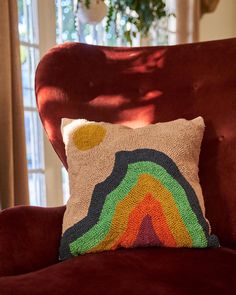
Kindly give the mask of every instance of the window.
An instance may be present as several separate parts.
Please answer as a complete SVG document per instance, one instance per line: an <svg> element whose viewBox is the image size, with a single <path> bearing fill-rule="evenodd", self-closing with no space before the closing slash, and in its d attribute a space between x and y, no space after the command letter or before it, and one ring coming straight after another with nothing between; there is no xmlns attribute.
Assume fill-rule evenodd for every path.
<svg viewBox="0 0 236 295"><path fill-rule="evenodd" d="M35 70L39 60L39 40L38 33L37 10L36 1L32 0L20 0L18 1L20 48L21 56L23 92L26 138L28 173L30 200L31 205L46 205L45 180L44 147L43 149L43 133L36 106L35 94L34 93L34 80Z"/></svg>

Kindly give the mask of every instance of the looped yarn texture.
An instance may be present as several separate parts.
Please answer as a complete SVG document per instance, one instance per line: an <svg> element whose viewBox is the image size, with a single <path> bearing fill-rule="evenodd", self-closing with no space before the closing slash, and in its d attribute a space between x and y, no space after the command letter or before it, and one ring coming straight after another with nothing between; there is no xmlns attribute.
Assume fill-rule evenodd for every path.
<svg viewBox="0 0 236 295"><path fill-rule="evenodd" d="M84 120L67 120L62 129L68 157L71 196L64 216L63 227L60 249L60 258L63 260L80 254L112 250L122 247L129 248L147 246L174 247L219 247L219 242L216 236L211 234L209 223L205 216L205 211L203 199L198 177L198 161L204 128L204 120L200 117L190 121L182 119L165 123L160 123L137 129L133 129L119 125L114 125L107 123L97 123Z"/></svg>

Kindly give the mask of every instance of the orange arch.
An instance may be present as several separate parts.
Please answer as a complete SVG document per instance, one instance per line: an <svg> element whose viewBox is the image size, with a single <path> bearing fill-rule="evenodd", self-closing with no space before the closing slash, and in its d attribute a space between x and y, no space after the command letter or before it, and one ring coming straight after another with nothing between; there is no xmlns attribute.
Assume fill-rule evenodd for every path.
<svg viewBox="0 0 236 295"><path fill-rule="evenodd" d="M112 249L116 249L118 247L132 247L138 235L141 224L144 217L148 215L152 217L152 221L154 229L161 243L168 247L176 247L176 243L174 238L169 228L160 203L156 200L155 200L151 194L147 194L144 198L134 209L130 214L129 217L128 225L126 230L121 237L112 247Z"/></svg>

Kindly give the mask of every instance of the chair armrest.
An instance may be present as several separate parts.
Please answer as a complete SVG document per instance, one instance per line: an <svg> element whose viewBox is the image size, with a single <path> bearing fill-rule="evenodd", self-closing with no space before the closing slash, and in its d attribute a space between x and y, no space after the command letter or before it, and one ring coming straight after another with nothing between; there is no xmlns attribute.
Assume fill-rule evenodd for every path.
<svg viewBox="0 0 236 295"><path fill-rule="evenodd" d="M46 208L29 206L16 206L16 207L3 210L0 213L0 276L15 275L30 272L54 264L58 262L58 252L62 227L62 221L65 207Z"/></svg>

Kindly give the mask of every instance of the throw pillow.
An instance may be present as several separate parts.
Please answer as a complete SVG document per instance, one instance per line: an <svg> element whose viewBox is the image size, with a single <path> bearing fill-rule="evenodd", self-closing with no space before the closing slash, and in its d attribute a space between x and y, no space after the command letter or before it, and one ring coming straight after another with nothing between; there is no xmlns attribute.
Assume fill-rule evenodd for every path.
<svg viewBox="0 0 236 295"><path fill-rule="evenodd" d="M132 129L125 126L101 122L92 122L82 119L77 120L63 119L62 126L63 139L66 147L70 187L70 196L64 216L63 225L63 231L60 248L60 256L62 260L81 254L109 250L114 250L120 247L127 248L149 246L176 247L194 247L199 248L220 246L217 237L211 234L210 225L205 216L204 202L198 176L198 165L201 143L204 131L204 120L199 117L190 121L182 119L164 123L159 123L136 129Z"/></svg>

